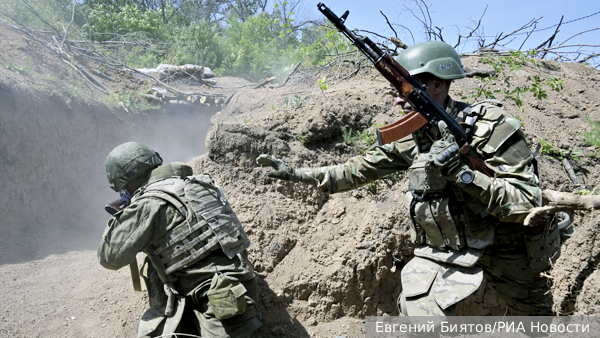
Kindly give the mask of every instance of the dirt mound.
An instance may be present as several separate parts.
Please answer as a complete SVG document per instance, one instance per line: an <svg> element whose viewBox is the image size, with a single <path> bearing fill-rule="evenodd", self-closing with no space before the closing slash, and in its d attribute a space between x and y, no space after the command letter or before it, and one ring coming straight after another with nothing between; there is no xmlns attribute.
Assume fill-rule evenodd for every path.
<svg viewBox="0 0 600 338"><path fill-rule="evenodd" d="M377 184L345 193L327 196L311 188L268 179L264 175L267 169L256 168L254 162L259 153L266 152L277 156L297 167L313 167L340 163L364 150L369 144L356 140L353 145L343 141L349 131L374 131L373 125L392 122L400 116L392 104L394 96L388 84L375 71L365 70L349 81L335 85L323 94L316 86L312 89L300 88L238 92L234 103L213 117L214 126L207 139L208 155L194 161L196 171L211 172L227 191L254 244L252 255L257 270L275 293L262 298L268 324L274 325L270 318L283 310L294 314L310 335L318 335L328 322L350 317L360 319L370 315L397 314L395 300L400 291L400 269L412 257L408 229L408 221L401 201L402 193L408 186L403 174L381 179ZM540 72L565 80L562 92L550 92L545 100L530 99L522 113L512 101L505 102L508 110L520 119L532 145L542 141L552 143L558 152L583 148L581 132L589 130L588 115L596 119L600 117L597 82L599 71L583 65L539 61L539 69L525 66L513 80L512 86L523 86ZM598 264L595 237L598 219L585 213L575 217L576 235L564 244L562 255L551 272L556 311L563 314L594 314L598 282L594 278ZM464 315L504 315L507 310L491 288L484 287L462 304L458 313ZM543 188L570 191L574 188L559 161L543 152L538 156ZM598 159L593 148L585 148L586 155L577 161L571 161L580 181L591 190L598 185ZM474 92L478 82L472 78L453 84L451 96L458 98ZM486 68L475 58L465 58L465 66ZM358 336L359 332L340 330L341 335Z"/></svg>
<svg viewBox="0 0 600 338"><path fill-rule="evenodd" d="M322 93L317 86L238 90L224 110L167 109L133 114L111 104L110 99L85 89L67 67L46 50L0 27L0 34L7 47L0 52L0 129L3 217L0 245L0 306L0 337L119 337L135 335L138 319L145 307L145 297L131 289L127 268L116 272L101 269L95 258L95 248L107 217L101 208L116 196L105 183L104 158L111 148L127 140L137 140L158 151L166 161L191 161L196 173L210 173L219 182L253 243L250 254L260 278L260 305L265 323L263 337L363 337L365 316L397 314L396 299L400 291L400 270L413 256L401 194L408 186L405 174L392 175L364 188L345 193L328 196L310 187L271 180L253 162L260 153L269 153L282 158L295 167L329 166L360 154L371 144L373 127L399 119L391 87L377 72L367 69ZM587 66L540 61L538 69L526 65L512 83L518 87L542 72L565 80L562 92L549 92L546 100L529 99L523 113L511 102L506 102L508 111L520 118L532 145L542 139L565 151L581 147L581 131L589 130L588 115L600 120L599 72ZM582 213L575 218L576 233L563 245L562 253L551 272L555 309L565 315L596 315L598 306L598 216ZM489 287L483 287L461 305L459 315L505 315L506 309ZM573 188L559 161L543 153L539 155L542 187L568 191ZM599 184L598 156L583 156L571 162L579 179L591 190ZM451 94L455 99L474 92L479 82L468 78L453 85ZM137 80L114 73L111 88L137 88ZM475 57L463 60L468 67L485 68ZM596 149L583 149L591 155Z"/></svg>

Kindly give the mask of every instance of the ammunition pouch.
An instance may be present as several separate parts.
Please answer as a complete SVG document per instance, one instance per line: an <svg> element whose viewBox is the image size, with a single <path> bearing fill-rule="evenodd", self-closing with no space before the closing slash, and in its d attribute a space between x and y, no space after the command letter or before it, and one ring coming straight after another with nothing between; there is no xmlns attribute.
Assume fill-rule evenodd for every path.
<svg viewBox="0 0 600 338"><path fill-rule="evenodd" d="M209 303L212 307L216 318L219 320L230 318L245 312L246 308L246 304L245 295L247 291L241 282L229 279L228 277L223 274L215 273L208 291L207 295Z"/></svg>
<svg viewBox="0 0 600 338"><path fill-rule="evenodd" d="M426 244L442 250L446 249L459 250L465 247L466 243L463 226L459 223L457 218L453 216L450 210L450 198L437 195L427 199L419 196L411 190L404 195L404 203L411 218L411 237L414 243L419 244Z"/></svg>
<svg viewBox="0 0 600 338"><path fill-rule="evenodd" d="M448 185L448 181L442 176L439 170L436 166L429 164L426 152L417 155L413 163L408 169L408 175L411 188L418 194L425 196L431 193L440 193L444 191Z"/></svg>

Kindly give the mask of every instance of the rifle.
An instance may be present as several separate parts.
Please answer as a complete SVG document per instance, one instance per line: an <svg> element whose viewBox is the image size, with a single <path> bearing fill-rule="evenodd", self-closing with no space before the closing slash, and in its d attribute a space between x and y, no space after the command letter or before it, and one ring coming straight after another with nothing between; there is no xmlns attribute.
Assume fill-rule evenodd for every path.
<svg viewBox="0 0 600 338"><path fill-rule="evenodd" d="M124 189L119 192L120 194L120 198L112 202L105 206L105 211L106 211L113 216L117 213L122 210L129 205L131 200L131 196L127 190Z"/></svg>
<svg viewBox="0 0 600 338"><path fill-rule="evenodd" d="M412 75L387 53L383 52L380 48L367 37L363 39L359 38L345 27L344 23L350 11L347 11L339 18L321 2L316 6L336 27L343 34L372 62L377 70L387 79L416 110L393 123L377 129L378 140L380 145L392 142L407 136L420 129L428 131L440 121L444 121L460 146L460 153L464 161L471 169L479 171L491 177L493 176L492 172L485 164L472 150L468 143L469 125L465 129L446 113L444 109L428 95L420 81ZM525 220L524 226L534 226L537 220L547 215L562 211L587 210L600 209L600 196L583 196L573 193L545 190L541 193L543 197L542 206L531 209L530 213Z"/></svg>
<svg viewBox="0 0 600 338"><path fill-rule="evenodd" d="M460 148L460 152L464 162L473 170L477 170L491 177L493 173L485 164L472 150L468 142L468 136L471 126L467 125L466 130L447 113L426 91L422 83L415 77L410 75L407 70L387 53L382 51L374 42L367 37L361 39L343 25L350 11L346 11L340 18L322 3L318 3L317 7L337 29L349 39L374 65L377 70L383 75L416 110L412 112L395 122L377 129L377 134L379 145L389 143L407 136L420 129L427 132L441 121L445 122Z"/></svg>
<svg viewBox="0 0 600 338"><path fill-rule="evenodd" d="M113 216L117 213L122 210L129 205L131 200L131 196L127 190L124 189L119 192L121 197L105 206L105 209L109 214ZM133 261L129 264L134 290L140 292L142 291L141 286L140 278L136 257Z"/></svg>

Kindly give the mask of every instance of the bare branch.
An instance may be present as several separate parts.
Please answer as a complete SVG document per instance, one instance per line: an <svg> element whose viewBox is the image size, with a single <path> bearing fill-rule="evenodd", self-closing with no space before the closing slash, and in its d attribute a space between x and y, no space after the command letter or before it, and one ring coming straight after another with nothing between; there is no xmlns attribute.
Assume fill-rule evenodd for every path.
<svg viewBox="0 0 600 338"><path fill-rule="evenodd" d="M524 40L522 44L520 45L519 49L520 51L527 40L528 40L531 35L535 30L537 26L537 24L535 24L531 31L527 34L527 36Z"/></svg>
<svg viewBox="0 0 600 338"><path fill-rule="evenodd" d="M75 12L75 3L73 0L72 7L73 5L72 14L71 20L68 25L64 30L65 32L64 37L59 47L59 51L62 51L63 47L68 35L68 31L72 24L74 20Z"/></svg>
<svg viewBox="0 0 600 338"><path fill-rule="evenodd" d="M459 46L461 42L461 38L463 38L468 39L472 37L474 33L478 30L481 25L482 20L487 10L488 6L487 4L478 22L476 27L473 29L471 31L467 36L464 36L459 34L458 40L454 47L455 48L457 48Z"/></svg>
<svg viewBox="0 0 600 338"><path fill-rule="evenodd" d="M558 46L561 46L565 44L563 43L565 43L571 39L582 34L597 30L599 30L600 28L600 27L598 28L591 29L584 31L580 32L570 37L564 41Z"/></svg>
<svg viewBox="0 0 600 338"><path fill-rule="evenodd" d="M388 40L390 39L384 36L371 31L365 30L355 29L357 30L353 30L353 32L360 33L358 32L363 32L371 34L386 40Z"/></svg>
<svg viewBox="0 0 600 338"><path fill-rule="evenodd" d="M600 53L595 53L593 54L592 54L577 62L581 63L584 63L593 58L600 56Z"/></svg>
<svg viewBox="0 0 600 338"><path fill-rule="evenodd" d="M541 17L537 19L533 19L524 25L519 28L508 34L505 34L502 32L498 35L494 41L486 45L481 46L485 48L490 47L495 47L495 46L500 44L501 41L503 41L508 38L512 38L515 34L531 27L538 23L538 21L543 17Z"/></svg>
<svg viewBox="0 0 600 338"><path fill-rule="evenodd" d="M403 25L398 24L394 24L397 26L403 28L407 31L408 31L411 36L413 46L415 44L416 44L414 37L414 35L413 35L411 30L407 27Z"/></svg>
<svg viewBox="0 0 600 338"><path fill-rule="evenodd" d="M284 82L280 85L279 84L276 88L283 86L287 83L292 76L298 69L302 62L298 62L298 63L294 68L288 75Z"/></svg>
<svg viewBox="0 0 600 338"><path fill-rule="evenodd" d="M393 43L399 48L406 49L409 47L404 42L394 37L391 37L390 39L392 43Z"/></svg>
<svg viewBox="0 0 600 338"><path fill-rule="evenodd" d="M25 0L21 0L21 1L37 18L44 23L53 30L56 34L56 35L60 35L59 31L51 24L47 21L39 14L37 12L33 7L28 4Z"/></svg>
<svg viewBox="0 0 600 338"><path fill-rule="evenodd" d="M546 45L549 47L551 46L558 32L564 18L564 15L563 15L553 35L547 40L539 46L536 49L536 50L541 48ZM540 58L543 60L547 53L548 52L544 52L541 56Z"/></svg>
<svg viewBox="0 0 600 338"><path fill-rule="evenodd" d="M398 34L397 33L389 21L386 15L381 11L380 10L380 14L385 18L388 25L392 30L393 31L396 38L398 38Z"/></svg>

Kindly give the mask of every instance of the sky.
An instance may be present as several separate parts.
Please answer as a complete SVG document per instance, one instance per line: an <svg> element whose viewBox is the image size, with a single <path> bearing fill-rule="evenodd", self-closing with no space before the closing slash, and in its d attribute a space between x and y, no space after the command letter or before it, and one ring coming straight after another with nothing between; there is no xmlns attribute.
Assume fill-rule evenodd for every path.
<svg viewBox="0 0 600 338"><path fill-rule="evenodd" d="M481 27L486 40L492 42L497 34L503 32L507 34L516 30L534 19L539 19L536 29L540 30L558 24L564 14L563 24L556 36L554 43L599 45L599 47L584 47L587 52L600 53L600 29L580 35L568 41L564 41L578 33L600 27L600 1L596 0L571 1L559 0L514 0L492 1L456 0L452 1L424 0L428 6L434 26L440 27L445 41L454 46L459 34L467 35L483 15ZM384 13L392 24L400 39L409 45L427 40L422 33L423 25L407 10L405 5L415 1L393 0L351 1L345 0L305 0L306 13L313 18L324 17L317 9L317 3L322 2L340 17L347 10L351 11L345 23L351 29L356 28L374 32L386 36L394 35L380 11ZM524 50L536 47L554 35L555 27L532 33L525 42L526 34L519 35L517 39L506 46L510 48ZM457 47L458 53L471 53L479 46L472 44ZM408 27L412 34L398 25ZM533 27L522 32L530 33ZM579 19L591 15L589 18ZM570 23L566 22L581 19Z"/></svg>

